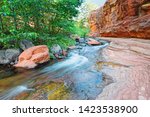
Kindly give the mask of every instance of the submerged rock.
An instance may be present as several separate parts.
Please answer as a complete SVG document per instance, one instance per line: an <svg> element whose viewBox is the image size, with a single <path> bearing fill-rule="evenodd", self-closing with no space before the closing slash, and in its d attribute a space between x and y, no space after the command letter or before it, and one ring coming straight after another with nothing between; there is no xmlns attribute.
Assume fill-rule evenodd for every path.
<svg viewBox="0 0 150 117"><path fill-rule="evenodd" d="M35 46L28 49L21 53L20 57L19 55L19 59L18 63L14 66L16 67L29 68L33 68L37 66L39 64L49 61L50 58L49 51L48 47L45 45L41 45L39 46Z"/></svg>
<svg viewBox="0 0 150 117"><path fill-rule="evenodd" d="M49 83L49 81L46 83L42 83L36 86L35 89L35 90L28 92L30 91L23 92L19 94L13 98L13 99L17 100L16 99L20 100L21 99L36 100L64 100L69 99L70 95L69 94L69 88L65 86L63 82L56 82L50 81ZM42 82L41 80L40 82Z"/></svg>

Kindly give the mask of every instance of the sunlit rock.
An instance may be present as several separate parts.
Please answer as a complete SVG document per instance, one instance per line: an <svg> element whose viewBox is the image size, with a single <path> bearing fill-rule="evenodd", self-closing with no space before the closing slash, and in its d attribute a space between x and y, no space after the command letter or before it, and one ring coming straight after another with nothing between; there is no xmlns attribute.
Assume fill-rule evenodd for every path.
<svg viewBox="0 0 150 117"><path fill-rule="evenodd" d="M21 53L20 57L19 55L19 60L17 64L16 63L15 67L30 68L33 68L37 66L39 64L49 61L50 57L49 54L49 50L47 46L45 45L41 45L39 46L35 46L28 49Z"/></svg>
<svg viewBox="0 0 150 117"><path fill-rule="evenodd" d="M150 51L149 53L150 47L150 40L133 39L113 38L102 38L110 41L110 46L102 50L100 61L98 65L100 71L101 71L113 79L114 82L108 86L103 89L103 92L96 98L98 99L113 100L111 99L128 100L135 100L140 99L138 100L145 99L150 99L150 90L149 92L150 86L150 81L149 83L150 77Z"/></svg>
<svg viewBox="0 0 150 117"><path fill-rule="evenodd" d="M101 43L93 39L89 39L89 42L88 40L87 44L92 45L100 45Z"/></svg>
<svg viewBox="0 0 150 117"><path fill-rule="evenodd" d="M89 22L91 31L90 36L94 36L115 37L127 37L146 38L150 39L150 1L148 0L107 0L107 1L103 7L96 10L92 12L89 18Z"/></svg>

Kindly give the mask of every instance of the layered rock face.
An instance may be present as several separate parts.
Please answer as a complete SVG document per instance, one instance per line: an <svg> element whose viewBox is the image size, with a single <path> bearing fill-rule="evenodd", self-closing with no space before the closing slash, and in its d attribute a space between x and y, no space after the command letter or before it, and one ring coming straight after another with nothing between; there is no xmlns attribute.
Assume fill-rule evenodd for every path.
<svg viewBox="0 0 150 117"><path fill-rule="evenodd" d="M108 37L110 38L101 38L110 42L110 46L102 50L100 58L98 65L101 72L103 73L109 78L113 79L113 83L110 84L104 88L102 93L96 98L99 99L105 99L112 100L116 99L123 100L150 100L150 90L149 92L150 86L150 40L136 39L131 38L127 39L121 38L112 38Z"/></svg>
<svg viewBox="0 0 150 117"><path fill-rule="evenodd" d="M95 36L114 37L128 37L145 38L150 39L150 1L148 0L107 0L107 1L103 7L92 12L90 16L89 21L91 31L90 36Z"/></svg>

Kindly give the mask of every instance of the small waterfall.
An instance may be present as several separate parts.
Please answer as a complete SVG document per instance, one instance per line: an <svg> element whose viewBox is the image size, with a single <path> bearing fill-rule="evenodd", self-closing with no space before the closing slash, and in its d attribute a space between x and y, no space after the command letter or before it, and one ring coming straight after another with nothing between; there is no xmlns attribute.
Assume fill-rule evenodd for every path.
<svg viewBox="0 0 150 117"><path fill-rule="evenodd" d="M51 66L47 67L40 72L40 74L44 75L44 76L46 75L50 77L54 77L53 78L62 76L66 74L66 73L70 73L75 70L80 69L82 69L86 67L86 63L88 66L88 58L87 58L83 56L77 55L79 54L71 53L69 58L61 62L55 64Z"/></svg>

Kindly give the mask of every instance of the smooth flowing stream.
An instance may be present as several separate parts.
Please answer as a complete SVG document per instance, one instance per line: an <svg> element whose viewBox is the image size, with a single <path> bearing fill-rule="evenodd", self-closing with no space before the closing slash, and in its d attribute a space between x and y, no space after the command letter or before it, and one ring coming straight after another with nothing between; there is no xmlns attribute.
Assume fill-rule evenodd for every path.
<svg viewBox="0 0 150 117"><path fill-rule="evenodd" d="M104 44L97 46L89 46L84 43L78 44L76 49L70 50L68 53L68 57L65 59L60 61L47 63L39 67L32 70L10 69L5 70L5 69L0 68L0 99L34 99L85 99L83 100L91 99L95 99L97 95L99 95L102 91L102 87L99 87L102 82L102 73L98 71L95 67L95 65L100 55L99 54L100 50L106 47L107 47L108 43L104 41L101 42Z"/></svg>

